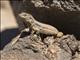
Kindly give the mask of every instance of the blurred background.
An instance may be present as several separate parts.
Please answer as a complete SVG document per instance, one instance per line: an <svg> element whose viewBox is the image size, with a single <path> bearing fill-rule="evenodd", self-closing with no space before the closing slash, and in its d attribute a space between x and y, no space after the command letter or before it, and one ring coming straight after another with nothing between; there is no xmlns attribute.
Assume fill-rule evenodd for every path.
<svg viewBox="0 0 80 60"><path fill-rule="evenodd" d="M1 16L0 17L1 27L0 31L1 39L0 38L1 45L0 49L2 49L6 44L10 42L12 38L14 38L17 34L18 36L19 31L17 21L16 23L16 19L13 12L12 8L10 4L10 1L6 0L8 1L5 0L6 1L1 0L3 1L0 1L0 6L1 4L0 11Z"/></svg>

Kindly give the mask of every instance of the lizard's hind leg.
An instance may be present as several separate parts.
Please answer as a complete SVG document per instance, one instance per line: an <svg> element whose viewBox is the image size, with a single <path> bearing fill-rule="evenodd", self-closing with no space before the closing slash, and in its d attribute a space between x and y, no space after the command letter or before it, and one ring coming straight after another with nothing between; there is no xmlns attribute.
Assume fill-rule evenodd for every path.
<svg viewBox="0 0 80 60"><path fill-rule="evenodd" d="M31 34L34 34L35 32L36 31L32 30Z"/></svg>

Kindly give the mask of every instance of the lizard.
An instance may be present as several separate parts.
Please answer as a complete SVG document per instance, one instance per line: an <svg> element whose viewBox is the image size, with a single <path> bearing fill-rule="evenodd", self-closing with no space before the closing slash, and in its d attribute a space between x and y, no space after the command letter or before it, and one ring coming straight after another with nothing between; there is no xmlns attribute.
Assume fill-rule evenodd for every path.
<svg viewBox="0 0 80 60"><path fill-rule="evenodd" d="M59 30L54 27L48 24L43 23L39 22L35 19L34 18L31 14L24 12L23 12L18 15L22 18L23 21L23 23L24 21L26 26L27 24L28 28L26 28L23 30L21 32L15 39L14 38L11 44L14 45L20 36L22 32L26 31L27 32L31 31L31 35L35 33L36 31L36 34L40 33L48 35L52 35L58 37L64 36L63 35L63 33L58 31Z"/></svg>
<svg viewBox="0 0 80 60"><path fill-rule="evenodd" d="M33 34L35 33L33 32L40 33L48 35L52 35L58 37L64 36L63 35L63 33L59 31L58 30L58 29L48 24L42 23L43 22L38 22L31 14L24 12L20 13L19 15L23 20L31 31L32 35Z"/></svg>

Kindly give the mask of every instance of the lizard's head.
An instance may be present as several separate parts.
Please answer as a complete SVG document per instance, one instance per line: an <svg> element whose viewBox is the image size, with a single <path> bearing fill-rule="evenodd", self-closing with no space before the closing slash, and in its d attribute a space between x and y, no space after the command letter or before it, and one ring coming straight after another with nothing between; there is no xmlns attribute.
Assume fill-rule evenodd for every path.
<svg viewBox="0 0 80 60"><path fill-rule="evenodd" d="M32 21L33 18L31 14L24 12L20 13L19 16L25 20L25 18L27 22L32 22L33 20Z"/></svg>
<svg viewBox="0 0 80 60"><path fill-rule="evenodd" d="M20 17L25 19L26 17L27 19L30 18L30 14L23 12L19 14Z"/></svg>

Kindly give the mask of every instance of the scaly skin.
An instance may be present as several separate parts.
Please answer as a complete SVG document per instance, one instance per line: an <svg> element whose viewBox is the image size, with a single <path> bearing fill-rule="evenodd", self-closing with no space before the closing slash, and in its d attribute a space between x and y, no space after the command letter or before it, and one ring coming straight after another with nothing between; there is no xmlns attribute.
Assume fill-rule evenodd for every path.
<svg viewBox="0 0 80 60"><path fill-rule="evenodd" d="M56 28L50 25L39 22L38 21L34 19L32 15L24 12L22 12L22 13L18 15L22 18L23 18L23 21L27 24L30 29L30 31L31 29L33 34L35 32L44 34L49 35L53 35L59 37L63 36L63 33L58 31Z"/></svg>

